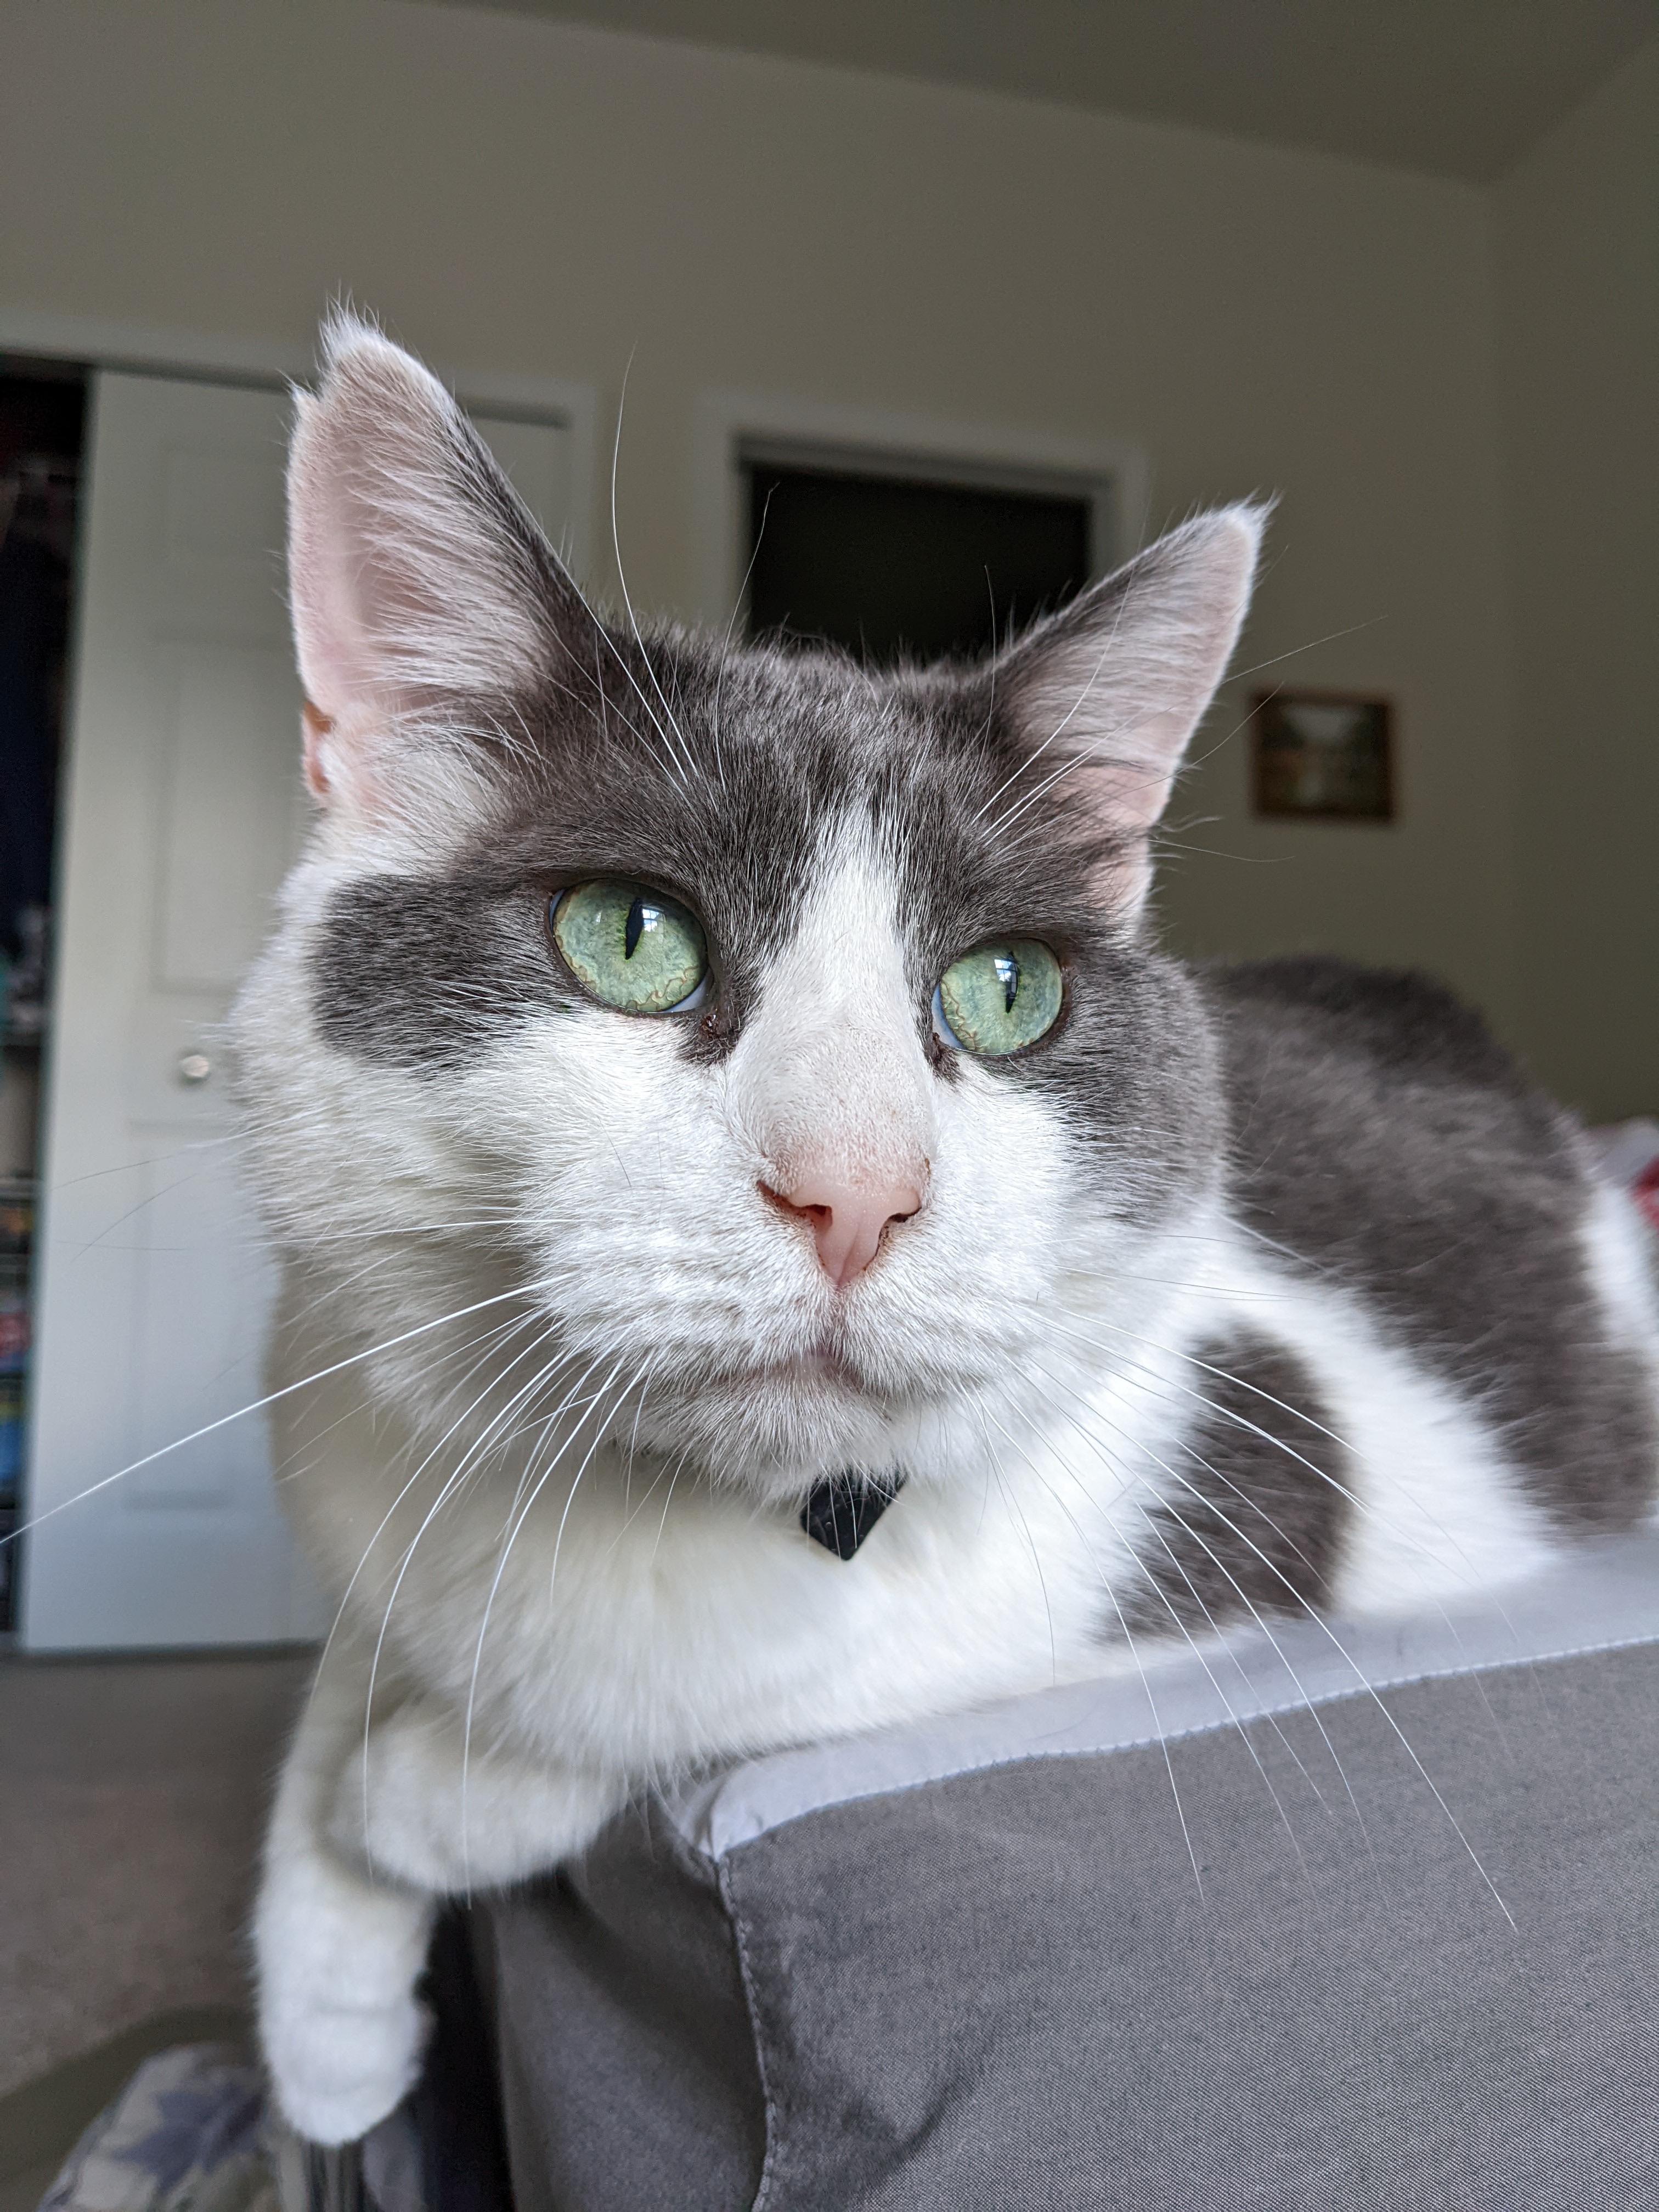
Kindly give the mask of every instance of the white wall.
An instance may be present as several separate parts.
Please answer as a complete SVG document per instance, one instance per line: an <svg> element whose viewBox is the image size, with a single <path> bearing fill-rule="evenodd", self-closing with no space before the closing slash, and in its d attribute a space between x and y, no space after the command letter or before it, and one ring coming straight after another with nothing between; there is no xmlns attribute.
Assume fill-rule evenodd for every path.
<svg viewBox="0 0 1659 2212"><path fill-rule="evenodd" d="M1154 520L1258 488L1284 495L1247 655L1291 681L1388 691L1399 703L1403 816L1397 828L1258 825L1246 819L1243 746L1224 745L1189 787L1183 811L1223 817L1188 834L1183 854L1165 896L1174 934L1188 948L1253 951L1311 943L1439 968L1516 1026L1510 920L1507 680L1486 196L1475 187L1054 107L398 0L3 0L0 12L0 306L300 343L338 289L378 309L401 336L451 363L582 378L599 387L604 421L632 355L620 497L622 538L635 599L667 608L690 599L695 569L690 446L697 392L732 385L871 408L1141 441L1152 458Z"/></svg>
<svg viewBox="0 0 1659 2212"><path fill-rule="evenodd" d="M1496 210L1510 579L1516 674L1516 773L1518 958L1527 981L1522 1034L1545 1079L1605 1115L1659 1110L1659 42L1655 42L1540 143L1498 191Z"/></svg>

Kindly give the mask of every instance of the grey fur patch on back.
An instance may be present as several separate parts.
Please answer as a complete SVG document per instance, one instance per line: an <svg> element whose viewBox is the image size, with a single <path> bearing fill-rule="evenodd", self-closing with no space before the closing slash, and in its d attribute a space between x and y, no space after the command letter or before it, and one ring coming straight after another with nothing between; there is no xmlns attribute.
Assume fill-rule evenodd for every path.
<svg viewBox="0 0 1659 2212"><path fill-rule="evenodd" d="M1494 1423L1538 1504L1565 1526L1607 1530L1631 1525L1650 1502L1659 1465L1652 1394L1637 1356L1613 1340L1589 1278L1582 1238L1593 1185L1570 1117L1528 1084L1475 1014L1418 975L1366 971L1336 960L1305 958L1206 970L1201 981L1220 1024L1232 1127L1231 1178L1236 1206L1246 1224L1319 1275L1362 1291L1395 1339L1457 1387Z"/></svg>
<svg viewBox="0 0 1659 2212"><path fill-rule="evenodd" d="M1349 1512L1345 1449L1330 1431L1329 1416L1305 1367L1292 1352L1263 1333L1243 1331L1193 1348L1193 1388L1205 1403L1188 1438L1170 1456L1163 1503L1150 1513L1146 1539L1138 1547L1146 1585L1123 1609L1130 1633L1197 1633L1244 1616L1322 1607L1329 1598Z"/></svg>

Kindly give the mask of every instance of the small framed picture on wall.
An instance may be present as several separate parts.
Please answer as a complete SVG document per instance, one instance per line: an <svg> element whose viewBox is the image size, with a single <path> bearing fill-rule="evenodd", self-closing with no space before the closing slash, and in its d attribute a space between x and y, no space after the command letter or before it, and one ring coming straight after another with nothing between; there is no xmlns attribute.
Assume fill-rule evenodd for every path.
<svg viewBox="0 0 1659 2212"><path fill-rule="evenodd" d="M1390 822L1395 817L1392 710L1389 701L1348 694L1281 690L1254 695L1251 713L1255 812L1261 817Z"/></svg>

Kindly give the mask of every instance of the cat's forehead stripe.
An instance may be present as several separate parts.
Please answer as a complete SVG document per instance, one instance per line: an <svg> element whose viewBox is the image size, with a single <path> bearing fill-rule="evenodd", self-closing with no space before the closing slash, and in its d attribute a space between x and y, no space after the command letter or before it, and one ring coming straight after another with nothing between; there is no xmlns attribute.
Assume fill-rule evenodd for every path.
<svg viewBox="0 0 1659 2212"><path fill-rule="evenodd" d="M527 748L501 750L491 763L498 818L483 836L470 814L447 866L357 878L331 890L313 940L313 1002L319 1036L337 1051L428 1073L464 1066L492 1040L579 999L545 943L546 897L562 884L605 874L637 878L682 896L703 918L718 965L727 1033L742 1021L811 901L852 852L880 863L889 923L922 995L933 967L977 932L1004 926L1040 930L1062 917L1064 866L1034 869L1024 844L989 841L974 818L989 787L953 717L954 693L924 697L844 665L746 652L726 659L690 645L659 654L629 690L609 667L587 690L563 684L526 708ZM663 703L647 714L647 679L661 682ZM665 764L669 743L685 767Z"/></svg>
<svg viewBox="0 0 1659 2212"><path fill-rule="evenodd" d="M799 988L824 991L839 957L850 979L919 966L912 934L898 920L899 869L864 805L822 813L774 869L687 830L653 838L619 824L605 834L590 822L580 831L533 826L489 866L477 854L468 866L439 877L374 874L339 886L328 897L311 959L313 1017L323 1041L349 1055L428 1074L465 1067L481 1050L536 1018L587 1005L547 943L545 910L560 882L598 875L633 876L682 890L701 913L714 948L725 994L745 1012L811 927L810 959L790 966Z"/></svg>

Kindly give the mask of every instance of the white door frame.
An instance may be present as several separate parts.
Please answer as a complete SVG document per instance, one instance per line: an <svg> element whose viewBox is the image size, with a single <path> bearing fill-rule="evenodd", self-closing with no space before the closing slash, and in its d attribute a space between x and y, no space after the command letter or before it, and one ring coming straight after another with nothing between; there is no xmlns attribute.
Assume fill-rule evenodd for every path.
<svg viewBox="0 0 1659 2212"><path fill-rule="evenodd" d="M716 631L724 632L743 596L749 556L743 498L744 466L756 460L1085 497L1091 507L1091 574L1103 574L1140 545L1146 525L1152 483L1146 450L1130 440L1080 438L1024 425L996 425L852 407L781 395L714 390L696 402L693 426L694 616Z"/></svg>
<svg viewBox="0 0 1659 2212"><path fill-rule="evenodd" d="M0 307L0 352L76 364L95 376L106 372L279 392L288 385L309 381L316 363L301 349L271 343L186 336ZM569 460L569 508L561 550L580 569L592 540L595 398L591 387L557 379L464 371L450 380L461 402L489 419L559 428ZM54 974L40 1108L43 1140L52 1126L61 979ZM77 614L66 705L66 745L71 744L79 714L81 623ZM37 1208L37 1270L45 1258L53 1196L43 1182ZM61 805L56 876L60 888L67 879L67 845L71 809ZM24 1536L40 1498L32 1463L21 1497ZM28 1558L26 1553L20 1630L31 1644ZM37 1311L41 1285L36 1274Z"/></svg>
<svg viewBox="0 0 1659 2212"><path fill-rule="evenodd" d="M264 386L313 382L317 365L313 349L274 339L176 331L0 306L0 352L60 360L94 368L246 382ZM571 433L572 520L562 552L579 575L585 568L593 544L594 454L598 397L592 386L563 378L490 372L435 362L430 364L463 403L495 414L563 425Z"/></svg>

